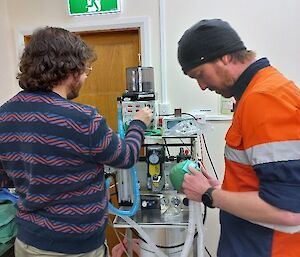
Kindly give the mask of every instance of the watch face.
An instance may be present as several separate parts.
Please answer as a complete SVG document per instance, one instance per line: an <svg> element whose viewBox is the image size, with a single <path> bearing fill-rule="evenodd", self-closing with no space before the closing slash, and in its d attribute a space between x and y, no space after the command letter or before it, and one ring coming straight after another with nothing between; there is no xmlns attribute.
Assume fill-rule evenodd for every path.
<svg viewBox="0 0 300 257"><path fill-rule="evenodd" d="M158 164L159 162L159 156L157 154L153 153L149 156L149 162L152 164Z"/></svg>

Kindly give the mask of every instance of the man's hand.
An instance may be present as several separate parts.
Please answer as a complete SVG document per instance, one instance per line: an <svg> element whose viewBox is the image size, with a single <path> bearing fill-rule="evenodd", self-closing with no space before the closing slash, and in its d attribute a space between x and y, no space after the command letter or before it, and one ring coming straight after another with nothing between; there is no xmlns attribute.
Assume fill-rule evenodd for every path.
<svg viewBox="0 0 300 257"><path fill-rule="evenodd" d="M213 187L217 187L217 188L221 186L221 183L217 180L211 177L206 173L208 172L201 172L197 171L194 167L190 166L189 165L189 169L191 173L192 174L185 174L184 176L184 180L182 186L183 191L185 195L186 195L188 199L200 202L203 194L207 191L207 189L213 186Z"/></svg>
<svg viewBox="0 0 300 257"><path fill-rule="evenodd" d="M153 116L153 112L149 107L145 107L143 108L134 115L133 119L136 120L140 120L144 122L147 127L149 126L152 120Z"/></svg>

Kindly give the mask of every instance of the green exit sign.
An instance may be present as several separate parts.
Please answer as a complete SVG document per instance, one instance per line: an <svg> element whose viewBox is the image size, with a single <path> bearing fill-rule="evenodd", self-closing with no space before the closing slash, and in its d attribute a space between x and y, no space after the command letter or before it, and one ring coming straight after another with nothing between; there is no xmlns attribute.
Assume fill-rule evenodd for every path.
<svg viewBox="0 0 300 257"><path fill-rule="evenodd" d="M98 14L116 12L120 12L120 5L119 0L68 0L69 4L69 11L70 15L77 15L94 14Z"/></svg>

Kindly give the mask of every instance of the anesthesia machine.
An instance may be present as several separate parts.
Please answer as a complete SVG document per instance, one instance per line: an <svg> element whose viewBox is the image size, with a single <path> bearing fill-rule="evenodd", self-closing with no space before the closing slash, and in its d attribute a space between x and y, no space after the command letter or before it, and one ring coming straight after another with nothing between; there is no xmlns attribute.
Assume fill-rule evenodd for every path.
<svg viewBox="0 0 300 257"><path fill-rule="evenodd" d="M145 140L141 150L139 160L135 167L130 170L117 170L116 175L117 196L120 209L117 209L110 204L109 208L111 212L117 215L114 221L114 228L126 228L131 237L131 228L138 232L140 256L165 256L203 256L203 241L202 237L203 231L202 215L200 203L195 203L186 199L179 186L183 173L178 171L188 172L187 165L199 163L199 137L198 133L173 135L170 129L183 122L193 125L194 119L182 115L159 117L154 87L154 73L152 67L137 67L126 68L127 90L118 100L118 128L120 136L124 137L127 128L135 113L147 105L153 110L154 118L146 133ZM132 242L128 251L131 256L134 249L134 241L129 238L128 242ZM199 236L194 240L195 235Z"/></svg>

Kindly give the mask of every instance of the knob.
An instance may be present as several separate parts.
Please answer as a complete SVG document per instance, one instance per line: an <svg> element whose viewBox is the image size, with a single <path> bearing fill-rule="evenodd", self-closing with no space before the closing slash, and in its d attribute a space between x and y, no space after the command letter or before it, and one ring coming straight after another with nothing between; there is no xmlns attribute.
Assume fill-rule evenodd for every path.
<svg viewBox="0 0 300 257"><path fill-rule="evenodd" d="M142 204L142 207L146 208L147 206L147 201L142 201L141 206Z"/></svg>

